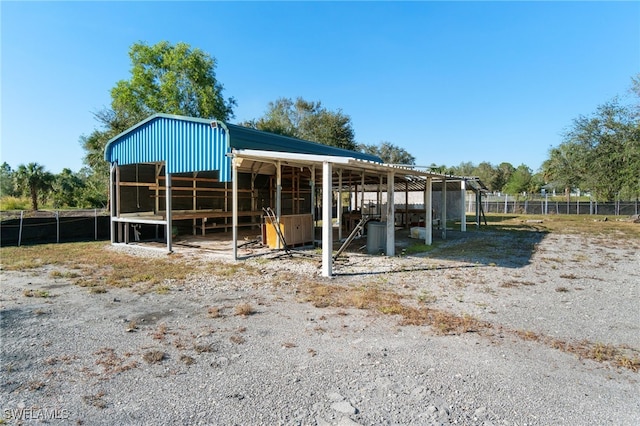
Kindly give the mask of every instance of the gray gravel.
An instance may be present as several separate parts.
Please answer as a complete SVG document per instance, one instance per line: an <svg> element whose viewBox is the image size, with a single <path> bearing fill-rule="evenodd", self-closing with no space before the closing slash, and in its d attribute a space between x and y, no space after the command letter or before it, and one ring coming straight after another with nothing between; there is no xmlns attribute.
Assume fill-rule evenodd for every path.
<svg viewBox="0 0 640 426"><path fill-rule="evenodd" d="M614 240L550 234L516 244L535 244L535 252L510 251L504 240L486 260L439 256L436 251L425 257L371 258L352 253L336 267L337 276L333 280L320 279L317 261L299 258L266 261L256 258L246 262L262 272L220 282L205 276L171 284L169 294L138 294L128 289L110 288L106 294L93 294L63 278L50 278L51 267L27 273L3 271L0 298L2 336L0 414L10 425L18 413L22 418L55 415L49 424L125 425L160 424L371 425L375 424L476 425L640 425L639 373L567 354L539 341L525 341L504 330L523 330L571 341L585 340L640 349L640 244L635 240L621 245ZM356 309L316 308L302 300L297 285L311 280L346 286L372 284L401 293L411 302L473 316L491 323L497 331L490 336L474 333L440 336L427 326L399 326L399 318ZM225 256L178 247L183 256L204 255L209 261L226 262ZM257 312L246 317L234 315L234 306L249 302ZM23 297L24 289L46 289L54 298ZM220 315L212 318L208 308L218 306ZM154 352L161 360L151 363Z"/></svg>

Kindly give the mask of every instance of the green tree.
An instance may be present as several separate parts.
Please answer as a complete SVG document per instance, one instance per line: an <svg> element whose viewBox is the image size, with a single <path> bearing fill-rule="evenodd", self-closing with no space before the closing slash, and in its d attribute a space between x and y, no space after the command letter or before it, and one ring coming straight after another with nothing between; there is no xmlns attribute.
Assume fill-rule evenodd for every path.
<svg viewBox="0 0 640 426"><path fill-rule="evenodd" d="M109 166L104 160L104 148L110 139L154 113L165 113L203 118L214 118L226 121L234 116L233 108L236 104L235 98L223 98L223 87L218 81L215 74L216 60L208 54L198 49L192 49L187 43L178 43L174 45L164 41L151 46L144 43L136 43L131 46L129 54L132 63L130 80L119 80L111 90L111 109L103 109L93 114L100 126L87 136L81 136L80 141L86 153L83 162L93 170L88 187L100 187L100 193L89 192L94 200L106 200L108 193L108 174Z"/></svg>
<svg viewBox="0 0 640 426"><path fill-rule="evenodd" d="M80 201L79 197L80 197L84 188L84 183L81 177L73 172L69 168L64 168L61 173L55 176L52 184L53 194L53 199L54 207L58 208L65 207L79 207Z"/></svg>
<svg viewBox="0 0 640 426"><path fill-rule="evenodd" d="M549 152L549 158L542 163L542 175L545 182L554 188L564 190L566 196L570 197L571 188L577 188L581 185L586 168L585 160L586 156L581 146L572 142L561 143L557 148L552 148Z"/></svg>
<svg viewBox="0 0 640 426"><path fill-rule="evenodd" d="M499 185L498 179L499 175L497 170L491 163L487 162L481 162L473 171L472 175L478 177L487 187L491 191L498 191L502 189L497 187L498 183Z"/></svg>
<svg viewBox="0 0 640 426"><path fill-rule="evenodd" d="M26 165L20 165L14 174L16 182L16 186L24 193L29 194L33 210L38 210L38 199L46 196L51 189L53 180L54 179L53 175L45 170L43 166L37 163L30 163Z"/></svg>
<svg viewBox="0 0 640 426"><path fill-rule="evenodd" d="M237 104L233 98L223 99L223 86L217 81L215 73L216 62L214 58L199 49L192 49L186 42L173 45L164 40L152 46L142 43L133 44L129 53L132 65L130 79L118 81L111 91L113 110L138 118L148 116L158 112L196 117L226 120L233 116L233 107Z"/></svg>
<svg viewBox="0 0 640 426"><path fill-rule="evenodd" d="M508 194L516 195L521 194L525 192L531 192L532 188L532 172L530 168L524 164L520 164L511 174L507 183L503 187L503 191Z"/></svg>
<svg viewBox="0 0 640 426"><path fill-rule="evenodd" d="M497 167L496 171L496 175L493 183L496 191L503 191L505 186L510 179L515 169L510 163L506 162L501 162Z"/></svg>
<svg viewBox="0 0 640 426"><path fill-rule="evenodd" d="M0 197L11 196L15 196L15 188L13 175L14 173L8 163L4 162L0 165Z"/></svg>
<svg viewBox="0 0 640 426"><path fill-rule="evenodd" d="M376 145L358 144L358 150L362 152L380 157L385 163L392 164L415 165L415 157L408 152L406 150L387 141L383 141Z"/></svg>
<svg viewBox="0 0 640 426"><path fill-rule="evenodd" d="M620 104L617 98L598 107L596 112L589 117L581 116L574 120L573 126L566 133L561 148L563 152L572 151L571 165L553 173L555 178L564 173L568 173L570 167L574 168L580 176L578 184L583 189L590 190L598 200L611 201L617 198L636 198L640 193L640 120L629 107Z"/></svg>
<svg viewBox="0 0 640 426"><path fill-rule="evenodd" d="M280 98L275 101L269 103L267 110L263 117L241 123L241 125L259 130L306 140L350 150L356 150L355 136L350 117L341 111L330 111L323 107L321 102L307 101L298 97L295 102L288 98Z"/></svg>
<svg viewBox="0 0 640 426"><path fill-rule="evenodd" d="M475 168L474 164L471 162L462 162L457 166L455 166L448 169L449 173L453 175L460 176L472 176L474 172Z"/></svg>

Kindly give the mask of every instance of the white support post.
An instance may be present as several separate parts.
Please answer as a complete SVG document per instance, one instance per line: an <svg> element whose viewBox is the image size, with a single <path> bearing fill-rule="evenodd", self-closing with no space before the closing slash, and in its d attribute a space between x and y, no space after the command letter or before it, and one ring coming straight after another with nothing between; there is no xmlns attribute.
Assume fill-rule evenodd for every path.
<svg viewBox="0 0 640 426"><path fill-rule="evenodd" d="M312 166L311 169L310 192L311 190L310 199L311 200L310 205L311 213L312 217L312 221L315 227L316 218L315 205L316 198L315 187L315 181L316 175L315 170L315 166ZM315 241L315 233L313 237Z"/></svg>
<svg viewBox="0 0 640 426"><path fill-rule="evenodd" d="M461 181L461 232L466 232L466 198L466 182L463 178Z"/></svg>
<svg viewBox="0 0 640 426"><path fill-rule="evenodd" d="M394 172L389 172L387 175L387 226L386 232L387 236L386 241L386 256L395 256L395 210L394 183L395 177Z"/></svg>
<svg viewBox="0 0 640 426"><path fill-rule="evenodd" d="M377 191L377 203L376 212L377 214L380 218L382 221L382 206L381 208L382 200L382 194L383 176L381 175L380 174L379 179Z"/></svg>
<svg viewBox="0 0 640 426"><path fill-rule="evenodd" d="M110 234L111 244L115 243L116 232L114 228L114 223L113 219L116 213L115 206L115 201L114 178L115 168L116 166L114 162L110 167L109 182L109 190L110 212Z"/></svg>
<svg viewBox="0 0 640 426"><path fill-rule="evenodd" d="M116 161L115 166L115 189L114 187L115 195L115 206L114 211L116 217L120 217L121 196L120 175L120 170L119 166ZM122 227L122 223L116 223L117 231L117 241L123 241Z"/></svg>
<svg viewBox="0 0 640 426"><path fill-rule="evenodd" d="M238 260L238 194L238 172L237 159L233 157L232 162L232 229L233 251L233 256L234 260Z"/></svg>
<svg viewBox="0 0 640 426"><path fill-rule="evenodd" d="M446 178L444 178L442 187L441 196L441 213L442 239L446 241L447 225L447 183Z"/></svg>
<svg viewBox="0 0 640 426"><path fill-rule="evenodd" d="M279 226L281 220L282 208L281 196L282 194L282 181L281 162L282 161L278 160L276 169L276 213L276 224L272 224L275 226ZM276 249L282 249L280 238L276 238Z"/></svg>
<svg viewBox="0 0 640 426"><path fill-rule="evenodd" d="M341 241L342 239L342 222L341 224L342 218L342 170L338 170L338 187L337 196L338 194L337 203L337 214L338 236L338 240Z"/></svg>
<svg viewBox="0 0 640 426"><path fill-rule="evenodd" d="M426 180L425 189L424 200L425 210L425 245L432 245L432 228L433 224L432 215L432 178L428 177Z"/></svg>
<svg viewBox="0 0 640 426"><path fill-rule="evenodd" d="M333 243L332 238L333 234L332 227L332 164L326 161L323 164L323 191L322 195L323 201L322 212L323 210L322 241L322 276L327 277L332 277L332 249Z"/></svg>
<svg viewBox="0 0 640 426"><path fill-rule="evenodd" d="M364 213L365 191L365 174L366 173L362 172L361 183L361 208L360 206L361 211L361 215L362 215L366 214ZM369 212L368 212L369 214L371 213Z"/></svg>
<svg viewBox="0 0 640 426"><path fill-rule="evenodd" d="M171 175L167 172L165 167L165 172L166 188L165 192L166 202L166 231L167 249L170 254L172 251L172 202Z"/></svg>

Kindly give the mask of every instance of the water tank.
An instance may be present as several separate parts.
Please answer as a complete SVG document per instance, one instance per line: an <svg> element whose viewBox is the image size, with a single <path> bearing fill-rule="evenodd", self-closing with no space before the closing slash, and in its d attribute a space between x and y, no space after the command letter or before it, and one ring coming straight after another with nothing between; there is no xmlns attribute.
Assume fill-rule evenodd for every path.
<svg viewBox="0 0 640 426"><path fill-rule="evenodd" d="M367 252L370 254L378 254L382 252L386 252L386 237L387 233L386 226L386 222L376 222L372 221L367 223Z"/></svg>

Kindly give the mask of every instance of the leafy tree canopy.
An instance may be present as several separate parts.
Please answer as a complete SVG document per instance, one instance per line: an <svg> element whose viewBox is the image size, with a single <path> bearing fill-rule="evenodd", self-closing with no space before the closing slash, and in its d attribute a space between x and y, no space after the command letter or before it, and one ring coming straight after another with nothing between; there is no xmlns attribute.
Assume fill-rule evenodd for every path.
<svg viewBox="0 0 640 426"><path fill-rule="evenodd" d="M357 149L362 152L380 157L385 163L392 164L415 165L415 157L408 152L406 150L387 141L383 141L376 145L359 144Z"/></svg>
<svg viewBox="0 0 640 426"><path fill-rule="evenodd" d="M619 99L615 98L611 101L599 106L593 115L578 117L564 135L564 140L559 146L550 150L549 157L543 164L543 173L547 181L557 183L567 188L576 187L591 191L596 198L603 201L610 201L620 198L629 199L640 196L640 115L635 114L632 107L621 105Z"/></svg>
<svg viewBox="0 0 640 426"><path fill-rule="evenodd" d="M351 150L356 150L355 136L350 117L341 111L330 111L323 107L321 102L307 101L299 97L294 101L289 98L281 98L269 103L266 113L263 117L245 122L241 125L259 130L296 138L307 140L323 144Z"/></svg>
<svg viewBox="0 0 640 426"><path fill-rule="evenodd" d="M223 86L218 81L215 74L216 60L208 54L199 49L192 49L186 42L173 45L165 41L150 46L144 43L136 43L131 46L129 54L132 66L130 79L118 81L111 91L112 102L110 109L104 108L93 115L100 125L89 136L84 135L79 139L85 151L84 163L93 171L88 188L92 188L90 198L99 205L105 205L108 192L108 165L104 160L104 148L110 139L142 120L155 113L164 113L204 118L214 118L226 121L234 116L233 108L236 104L235 98L223 98Z"/></svg>

